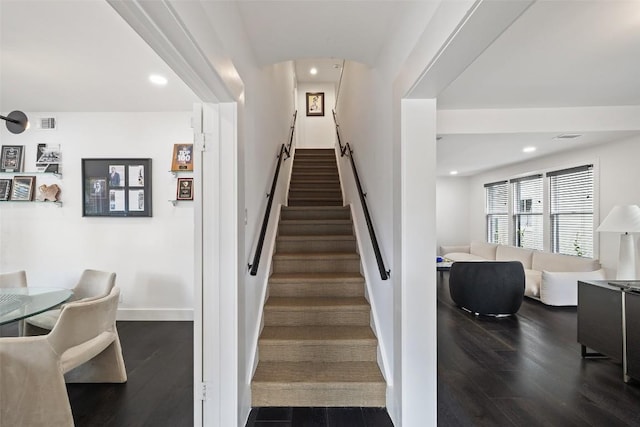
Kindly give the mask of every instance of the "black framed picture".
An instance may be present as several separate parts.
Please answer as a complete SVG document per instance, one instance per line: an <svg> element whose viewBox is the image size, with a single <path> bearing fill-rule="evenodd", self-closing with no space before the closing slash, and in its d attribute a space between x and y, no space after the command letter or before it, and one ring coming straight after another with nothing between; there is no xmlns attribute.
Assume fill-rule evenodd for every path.
<svg viewBox="0 0 640 427"><path fill-rule="evenodd" d="M324 92L317 92L313 93L307 92L306 95L306 116L324 116Z"/></svg>
<svg viewBox="0 0 640 427"><path fill-rule="evenodd" d="M152 217L152 195L151 176L152 160L148 158L139 159L135 158L82 159L83 211L83 216L136 217Z"/></svg>
<svg viewBox="0 0 640 427"><path fill-rule="evenodd" d="M2 145L1 149L0 160L0 172L22 172L22 167L24 155L24 146L10 145Z"/></svg>

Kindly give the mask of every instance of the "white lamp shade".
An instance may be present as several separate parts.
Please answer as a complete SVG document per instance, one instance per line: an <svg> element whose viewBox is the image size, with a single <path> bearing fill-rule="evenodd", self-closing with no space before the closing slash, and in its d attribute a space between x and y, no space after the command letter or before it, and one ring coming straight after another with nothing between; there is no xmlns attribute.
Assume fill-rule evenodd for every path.
<svg viewBox="0 0 640 427"><path fill-rule="evenodd" d="M616 205L610 212L597 229L596 231L601 232L635 233L640 233L640 207L636 205Z"/></svg>

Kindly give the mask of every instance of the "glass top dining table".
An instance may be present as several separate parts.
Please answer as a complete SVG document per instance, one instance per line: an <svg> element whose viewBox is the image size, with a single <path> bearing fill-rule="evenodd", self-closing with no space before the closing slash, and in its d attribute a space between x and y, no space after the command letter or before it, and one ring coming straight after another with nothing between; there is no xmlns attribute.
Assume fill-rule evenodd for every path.
<svg viewBox="0 0 640 427"><path fill-rule="evenodd" d="M44 312L68 300L73 294L72 289L56 288L22 287L20 288L0 288L0 325L19 320Z"/></svg>

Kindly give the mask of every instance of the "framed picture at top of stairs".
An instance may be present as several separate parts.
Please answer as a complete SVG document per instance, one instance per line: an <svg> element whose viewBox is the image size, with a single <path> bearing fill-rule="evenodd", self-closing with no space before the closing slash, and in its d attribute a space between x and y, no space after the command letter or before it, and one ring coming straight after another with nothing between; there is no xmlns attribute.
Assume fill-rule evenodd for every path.
<svg viewBox="0 0 640 427"><path fill-rule="evenodd" d="M316 92L312 93L308 92L306 94L306 116L324 116L324 92Z"/></svg>

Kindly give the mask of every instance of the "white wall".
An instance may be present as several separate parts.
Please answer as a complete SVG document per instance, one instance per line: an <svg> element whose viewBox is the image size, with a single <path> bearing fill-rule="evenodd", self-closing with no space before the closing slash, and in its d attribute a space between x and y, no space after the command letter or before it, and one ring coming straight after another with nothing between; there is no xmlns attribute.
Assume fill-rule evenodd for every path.
<svg viewBox="0 0 640 427"><path fill-rule="evenodd" d="M335 129L332 114L335 104L335 85L332 83L299 83L297 90L298 119L297 136L297 146L301 148L333 148L335 141ZM325 96L324 103L324 116L306 116L306 92L314 93L317 92L324 92Z"/></svg>
<svg viewBox="0 0 640 427"><path fill-rule="evenodd" d="M596 226L609 212L615 204L640 204L640 187L634 184L640 181L640 170L637 166L637 160L640 156L640 136L598 146L564 152L553 156L546 157L480 174L470 178L469 199L470 227L469 240L481 240L485 238L484 193L483 184L532 172L552 170L592 163L595 167L596 187ZM608 271L609 277L614 277L618 256L619 236L612 233L595 234L594 251L602 264Z"/></svg>
<svg viewBox="0 0 640 427"><path fill-rule="evenodd" d="M465 177L439 177L436 181L436 222L437 244L436 250L442 255L439 251L440 246L447 245L460 245L469 243L469 223L470 211L468 203L469 195L469 179Z"/></svg>
<svg viewBox="0 0 640 427"><path fill-rule="evenodd" d="M252 261L256 248L269 193L277 162L276 156L282 144L288 142L290 127L292 123L294 109L293 84L294 67L291 61L266 67L252 81L247 83L249 88L253 88L252 96L247 98L244 114L247 121L244 125L247 136L244 140L244 196L243 201L247 214L247 223L241 236L244 243L244 250L241 260L241 277L239 285L241 330L240 344L240 380L242 396L240 418L247 418L250 407L250 391L248 386L251 382L255 365L257 342L261 329L262 314L267 291L267 284L270 271L270 258L273 251L278 220L279 208L286 200L286 191L292 159L282 160L279 178L268 224L268 228L257 275L252 277L245 266Z"/></svg>
<svg viewBox="0 0 640 427"><path fill-rule="evenodd" d="M390 90L373 70L363 64L347 61L344 68L340 96L336 112L343 143L349 142L354 152L354 158L363 189L367 196L367 204L370 211L373 225L386 268L391 270L391 277L388 281L381 279L349 160L347 156L340 158L339 165L344 193L345 203L353 205L354 222L356 229L367 286L368 297L372 307L374 325L379 341L381 353L380 364L390 387L394 381L392 367L394 363L393 342L393 313L394 309L393 288L395 281L395 269L392 263L393 246L391 192L391 169L390 118L382 113L384 106L380 105ZM380 103L372 102L367 109L360 108L363 101L369 98L371 93L381 93Z"/></svg>
<svg viewBox="0 0 640 427"><path fill-rule="evenodd" d="M160 113L27 113L32 121L38 117L55 116L59 127L51 132L33 127L19 135L9 134L3 125L0 131L1 143L5 145L24 145L26 150L24 174L34 171L37 143L61 144L63 177L59 180L37 174L36 184L56 182L61 188L62 207L47 203L0 202L0 271L27 270L29 286L52 286L73 287L83 269L90 268L117 272L116 284L121 288L123 300L120 304L118 319L193 319L193 203L183 201L174 206L168 201L176 198L176 179L170 172L173 144L192 142L193 136L190 124L190 112ZM81 162L82 158L152 158L152 218L82 217Z"/></svg>

